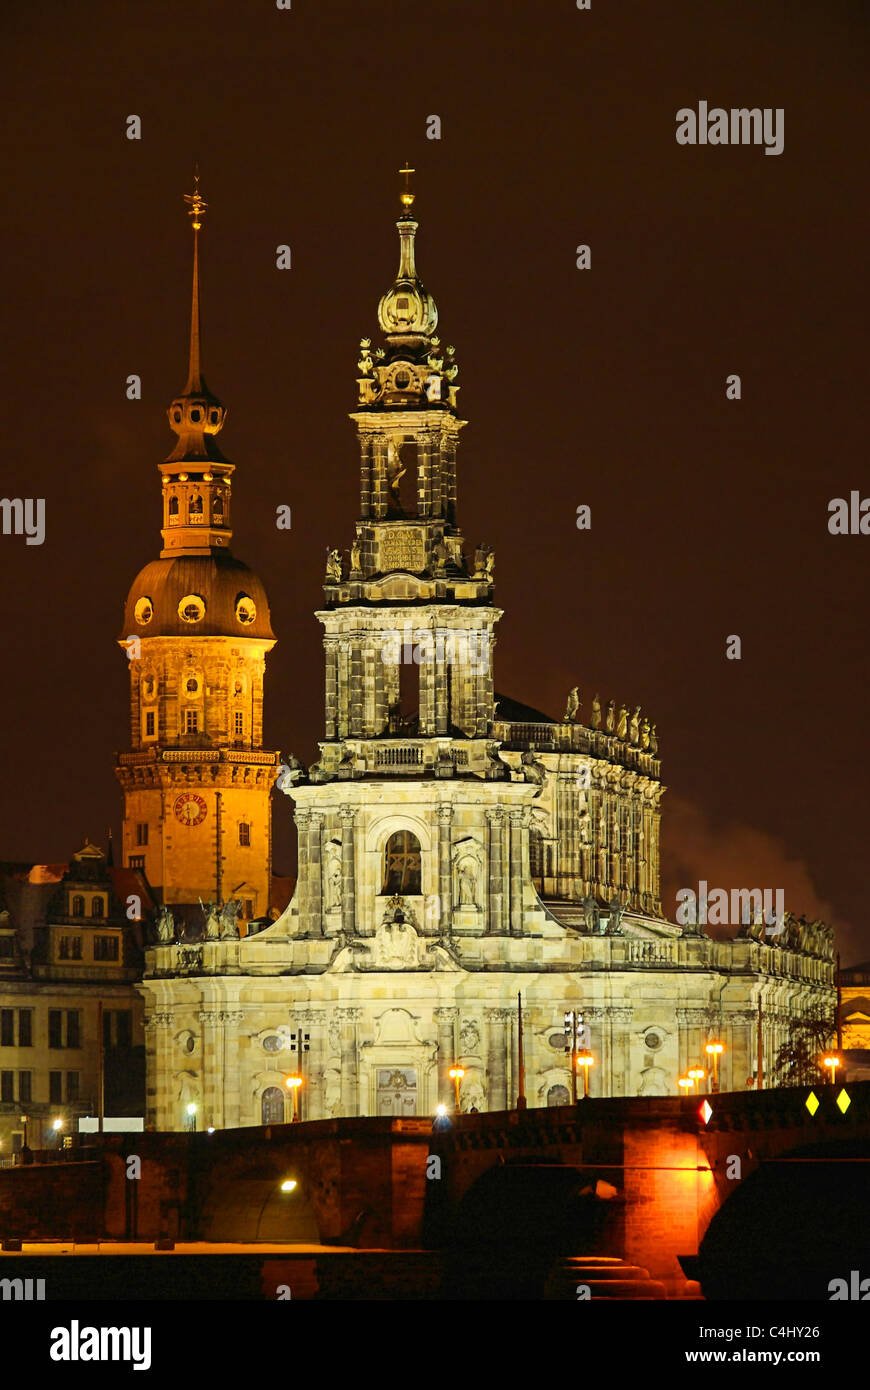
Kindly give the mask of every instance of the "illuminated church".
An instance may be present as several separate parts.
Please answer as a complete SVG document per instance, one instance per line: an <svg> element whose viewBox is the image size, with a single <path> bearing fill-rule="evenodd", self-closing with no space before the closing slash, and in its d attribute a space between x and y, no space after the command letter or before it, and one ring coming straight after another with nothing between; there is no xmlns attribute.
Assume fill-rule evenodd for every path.
<svg viewBox="0 0 870 1390"><path fill-rule="evenodd" d="M292 1115L287 1078L298 1074L301 1118L431 1114L439 1102L453 1105L455 1068L461 1109L503 1110L524 1093L529 1106L566 1104L573 1089L563 1021L567 1009L581 1014L591 1095L673 1095L686 1068L703 1062L707 1039L722 1041L721 1087L743 1089L756 1070L758 1000L763 1004L765 1070L801 1012L832 997L833 947L831 929L790 919L775 939L759 923L727 942L666 920L660 900L659 836L662 793L657 731L639 710L592 701L586 723L576 689L557 720L496 694L494 656L501 611L494 602L494 555L486 545L467 546L457 507L460 430L456 354L438 336L438 311L416 270L414 196L405 185L399 221L399 269L376 311L383 344L360 343L354 423L359 451L360 511L343 547L328 548L322 609L325 721L318 759L309 769L263 747L263 673L273 639L264 587L229 551L231 466L216 447L225 409L204 385L199 362L198 260L195 252L190 374L168 414L179 443L163 465L164 547L130 588L122 641L140 640L130 665L132 750L118 758L125 798L124 861L144 868L162 903L144 976L150 1123L161 1129L183 1128L190 1112L216 1128L279 1122ZM299 871L293 899L276 921L269 920L270 792L278 775L275 814L296 816ZM203 204L193 195L195 242ZM522 1081L518 997L522 998Z"/></svg>

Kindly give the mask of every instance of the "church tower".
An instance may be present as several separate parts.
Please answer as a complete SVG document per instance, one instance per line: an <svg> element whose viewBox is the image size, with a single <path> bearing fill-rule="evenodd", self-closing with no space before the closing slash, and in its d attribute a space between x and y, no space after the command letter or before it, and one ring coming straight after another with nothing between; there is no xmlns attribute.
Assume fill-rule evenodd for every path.
<svg viewBox="0 0 870 1390"><path fill-rule="evenodd" d="M270 795L278 755L263 748L263 684L266 654L275 645L266 594L260 579L230 553L232 465L223 455L216 441L227 411L205 382L200 359L199 234L205 209L196 177L195 193L186 196L193 227L193 280L188 378L182 393L171 402L167 415L178 442L162 465L163 547L159 557L142 568L128 592L120 644L128 651L130 679L131 751L116 755L116 772L124 793L123 863L143 870L149 883L170 907L239 899L243 917L266 916L270 901L271 857Z"/></svg>

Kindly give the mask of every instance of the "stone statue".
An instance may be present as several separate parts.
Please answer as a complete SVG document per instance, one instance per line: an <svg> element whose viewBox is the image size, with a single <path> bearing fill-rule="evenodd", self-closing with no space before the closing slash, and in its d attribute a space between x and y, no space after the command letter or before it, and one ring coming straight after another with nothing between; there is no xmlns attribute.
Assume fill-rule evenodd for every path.
<svg viewBox="0 0 870 1390"><path fill-rule="evenodd" d="M304 778L305 774L304 766L295 756L288 754L282 756L281 765L276 780L277 789L284 792Z"/></svg>
<svg viewBox="0 0 870 1390"><path fill-rule="evenodd" d="M617 739L626 740L628 726L627 721L628 712L626 705L620 704L616 733Z"/></svg>
<svg viewBox="0 0 870 1390"><path fill-rule="evenodd" d="M546 770L545 765L537 760L532 751L526 751L521 756L522 773L524 781L540 786L546 781Z"/></svg>
<svg viewBox="0 0 870 1390"><path fill-rule="evenodd" d="M488 577L487 565L489 557L491 553L490 547L483 542L476 548L474 556L473 578L478 579L484 579Z"/></svg>
<svg viewBox="0 0 870 1390"><path fill-rule="evenodd" d="M370 350L372 341L368 338L362 338L360 344L361 356L357 364L361 377L370 377L373 373L374 365Z"/></svg>
<svg viewBox="0 0 870 1390"><path fill-rule="evenodd" d="M597 731L600 727L602 718L601 711L601 705L597 691L592 701L591 728Z"/></svg>
<svg viewBox="0 0 870 1390"><path fill-rule="evenodd" d="M231 898L225 902L220 912L221 934L221 939L239 939L238 911L242 900L235 900Z"/></svg>
<svg viewBox="0 0 870 1390"><path fill-rule="evenodd" d="M357 537L352 543L350 549L350 566L351 574L361 574L361 544Z"/></svg>
<svg viewBox="0 0 870 1390"><path fill-rule="evenodd" d="M489 549L486 556L484 567L487 579L493 580L494 564L495 558L493 549Z"/></svg>
<svg viewBox="0 0 870 1390"><path fill-rule="evenodd" d="M459 907L466 906L476 907L476 867L471 859L465 858L460 864L458 874L458 885Z"/></svg>
<svg viewBox="0 0 870 1390"><path fill-rule="evenodd" d="M391 500L395 508L401 509L401 504L399 492L399 484L407 469L402 461L399 448L393 439L388 439L387 444L387 459L386 463L387 479Z"/></svg>
<svg viewBox="0 0 870 1390"><path fill-rule="evenodd" d="M581 900L581 904L583 908L585 926L588 933L593 934L598 934L599 909L596 899L591 893Z"/></svg>
<svg viewBox="0 0 870 1390"><path fill-rule="evenodd" d="M611 699L608 703L607 708L605 726L607 732L612 734L614 732L615 718L615 710L614 701Z"/></svg>
<svg viewBox="0 0 870 1390"><path fill-rule="evenodd" d="M639 744L640 730L640 718L641 706L636 706L630 721L630 744L635 745Z"/></svg>
<svg viewBox="0 0 870 1390"><path fill-rule="evenodd" d="M450 558L450 554L443 538L439 537L436 541L433 550L434 571L436 575L440 577L446 575L446 568Z"/></svg>
<svg viewBox="0 0 870 1390"><path fill-rule="evenodd" d="M338 908L341 904L341 892L342 880L341 863L337 854L332 854L326 881L327 891L327 910Z"/></svg>
<svg viewBox="0 0 870 1390"><path fill-rule="evenodd" d="M571 723L576 721L576 717L580 707L579 689L576 685L570 691L567 699L563 722Z"/></svg>
<svg viewBox="0 0 870 1390"><path fill-rule="evenodd" d="M327 547L326 583L340 583L342 578L342 570L343 568L341 550Z"/></svg>
<svg viewBox="0 0 870 1390"><path fill-rule="evenodd" d="M648 718L644 717L642 722L640 740L642 749L648 750L650 746L650 722Z"/></svg>
<svg viewBox="0 0 870 1390"><path fill-rule="evenodd" d="M656 730L656 726L653 722L650 729L650 752L655 757L658 753L658 743Z"/></svg>
<svg viewBox="0 0 870 1390"><path fill-rule="evenodd" d="M217 905L212 901L206 906L200 897L200 904L205 920L205 939L210 941L217 940L220 934L220 919L218 914Z"/></svg>
<svg viewBox="0 0 870 1390"><path fill-rule="evenodd" d="M156 921L157 939L160 944L167 944L174 941L176 935L173 915L168 906L164 904L159 910Z"/></svg>
<svg viewBox="0 0 870 1390"><path fill-rule="evenodd" d="M618 934L626 909L625 905L621 904L618 898L614 896L608 904L610 915L606 933L608 935L613 935Z"/></svg>

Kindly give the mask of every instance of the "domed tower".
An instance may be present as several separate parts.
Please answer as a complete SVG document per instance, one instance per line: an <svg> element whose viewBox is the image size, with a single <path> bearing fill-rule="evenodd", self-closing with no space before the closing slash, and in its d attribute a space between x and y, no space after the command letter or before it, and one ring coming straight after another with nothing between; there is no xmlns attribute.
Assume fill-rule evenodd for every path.
<svg viewBox="0 0 870 1390"><path fill-rule="evenodd" d="M201 371L198 238L205 207L196 179L195 193L188 196L194 241L189 370L184 391L169 405L168 420L179 439L161 466L163 503L163 549L136 577L127 598L120 645L128 651L130 676L131 752L116 755L116 772L124 792L123 863L141 869L169 906L241 898L243 917L266 915L270 899L271 855L270 795L278 755L263 748L263 683L266 653L274 646L267 596L259 578L230 552L232 465L216 444L227 410L208 387Z"/></svg>

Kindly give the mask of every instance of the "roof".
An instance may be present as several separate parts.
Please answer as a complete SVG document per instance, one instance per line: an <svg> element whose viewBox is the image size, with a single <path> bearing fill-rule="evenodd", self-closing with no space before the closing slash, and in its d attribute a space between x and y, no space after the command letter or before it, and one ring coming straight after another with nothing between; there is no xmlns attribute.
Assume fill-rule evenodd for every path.
<svg viewBox="0 0 870 1390"><path fill-rule="evenodd" d="M126 605L121 641L135 634L143 639L159 636L179 636L192 637L224 635L240 638L258 638L274 641L267 596L262 582L257 575L228 551L216 551L205 555L184 555L162 558L151 562L140 571L130 588ZM178 610L182 599L195 594L205 602L205 613L199 621L188 622L181 618ZM244 595L253 600L256 610L254 622L242 624L236 613L237 601ZM145 596L150 600L153 615L147 623L138 622L134 611L137 601Z"/></svg>
<svg viewBox="0 0 870 1390"><path fill-rule="evenodd" d="M524 704L496 692L495 696L496 714L496 719L511 722L540 723L558 723L552 717L533 707Z"/></svg>

